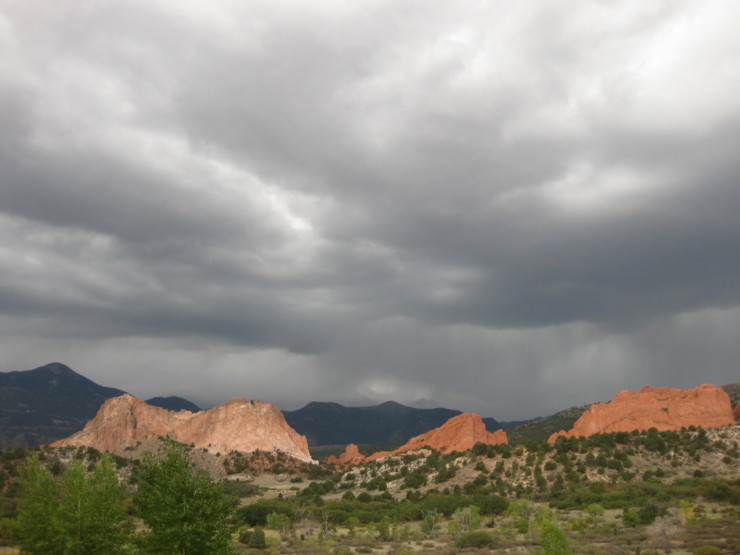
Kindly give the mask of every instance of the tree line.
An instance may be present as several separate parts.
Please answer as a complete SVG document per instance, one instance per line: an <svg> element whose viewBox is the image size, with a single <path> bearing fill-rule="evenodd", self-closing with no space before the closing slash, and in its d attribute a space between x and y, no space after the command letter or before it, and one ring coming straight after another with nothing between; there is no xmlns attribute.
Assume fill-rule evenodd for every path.
<svg viewBox="0 0 740 555"><path fill-rule="evenodd" d="M14 530L18 545L24 553L54 555L111 554L127 552L131 546L144 553L172 553L185 554L206 553L219 554L232 552L232 534L235 528L233 517L235 501L207 471L194 471L183 446L170 441L158 457L147 452L138 470L136 491L132 508L145 525L145 530L136 535L129 515L128 486L119 479L113 458L106 453L88 472L79 459L72 460L58 481L36 454L30 456L20 470L19 481L21 500Z"/></svg>

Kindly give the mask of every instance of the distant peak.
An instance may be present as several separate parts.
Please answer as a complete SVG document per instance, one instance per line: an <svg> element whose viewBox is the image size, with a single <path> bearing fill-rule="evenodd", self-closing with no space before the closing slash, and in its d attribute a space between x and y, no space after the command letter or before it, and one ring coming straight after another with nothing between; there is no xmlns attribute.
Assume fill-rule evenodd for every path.
<svg viewBox="0 0 740 555"><path fill-rule="evenodd" d="M327 402L313 401L304 406L304 410L309 408L313 409L323 407L342 407L342 405L334 402Z"/></svg>
<svg viewBox="0 0 740 555"><path fill-rule="evenodd" d="M177 411L182 410L187 410L191 412L200 412L201 408L188 400L178 396L166 396L168 397L157 396L146 400L146 403L153 406L157 406L169 410L173 410Z"/></svg>
<svg viewBox="0 0 740 555"><path fill-rule="evenodd" d="M426 409L441 408L441 405L437 401L428 399L418 399L410 404L410 406L415 408L422 409Z"/></svg>
<svg viewBox="0 0 740 555"><path fill-rule="evenodd" d="M62 363L58 362L52 362L35 369L38 370L47 370L54 374L77 374L76 372L66 365Z"/></svg>

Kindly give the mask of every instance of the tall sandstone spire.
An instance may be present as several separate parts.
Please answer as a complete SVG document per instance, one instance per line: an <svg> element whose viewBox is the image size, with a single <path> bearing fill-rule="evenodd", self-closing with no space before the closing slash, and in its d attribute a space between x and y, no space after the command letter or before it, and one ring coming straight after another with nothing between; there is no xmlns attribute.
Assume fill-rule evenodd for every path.
<svg viewBox="0 0 740 555"><path fill-rule="evenodd" d="M293 430L287 423L282 413L273 405L258 400L234 399L209 410L196 413L185 411L171 411L149 405L140 399L126 394L108 400L102 405L97 414L82 430L65 439L55 442L52 446L88 446L103 451L118 453L142 439L160 436L167 436L176 441L204 448L213 453L227 453L233 450L244 452L261 451L279 451L305 462L314 462L309 452L306 438Z"/></svg>

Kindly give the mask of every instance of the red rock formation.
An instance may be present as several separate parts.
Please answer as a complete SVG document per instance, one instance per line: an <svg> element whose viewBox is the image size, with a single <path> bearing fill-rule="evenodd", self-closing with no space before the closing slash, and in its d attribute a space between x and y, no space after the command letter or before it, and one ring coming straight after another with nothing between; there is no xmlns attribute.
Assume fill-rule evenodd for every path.
<svg viewBox="0 0 740 555"><path fill-rule="evenodd" d="M281 451L297 459L307 462L313 462L309 452L306 438L296 433L287 423L282 413L273 405L257 400L235 399L206 411L195 413L184 411L176 412L148 405L143 401L127 394L105 401L98 413L82 430L65 439L56 442L51 446L90 446L102 451L120 452L144 438L162 436L167 436L176 441L204 448L213 453L227 453L233 450L244 452L260 451Z"/></svg>
<svg viewBox="0 0 740 555"><path fill-rule="evenodd" d="M734 416L736 420L740 419L740 401L735 408L734 411Z"/></svg>
<svg viewBox="0 0 740 555"><path fill-rule="evenodd" d="M428 447L434 448L446 453L470 449L477 443L492 444L509 443L505 432L501 430L491 433L487 431L480 415L464 413L450 419L440 427L415 437L410 440L397 451L408 451Z"/></svg>
<svg viewBox="0 0 740 555"><path fill-rule="evenodd" d="M339 466L357 464L365 460L365 456L360 453L357 445L353 444L349 444L343 453L338 456L340 457L331 456L327 458L327 463L332 464L341 465Z"/></svg>
<svg viewBox="0 0 740 555"><path fill-rule="evenodd" d="M626 432L656 428L660 431L679 430L683 427L698 426L705 428L719 427L733 424L735 419L729 397L722 388L706 384L693 389L652 388L645 386L640 392L627 390L618 393L610 403L600 403L592 405L575 423L571 431L562 431L552 434L548 441L553 442L559 437L586 437L597 433Z"/></svg>
<svg viewBox="0 0 740 555"><path fill-rule="evenodd" d="M417 450L427 447L436 449L446 453L470 449L477 443L492 444L509 443L506 433L502 430L491 433L486 430L481 416L467 413L463 413L450 419L441 426L411 439L404 445L392 452L381 452L375 453L368 457L368 461L376 460L389 455L393 455L407 451Z"/></svg>

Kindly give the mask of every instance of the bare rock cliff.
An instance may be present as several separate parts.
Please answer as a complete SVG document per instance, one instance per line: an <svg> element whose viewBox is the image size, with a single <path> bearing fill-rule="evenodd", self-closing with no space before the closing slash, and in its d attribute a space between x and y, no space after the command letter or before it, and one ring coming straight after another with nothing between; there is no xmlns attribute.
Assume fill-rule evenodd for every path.
<svg viewBox="0 0 740 555"><path fill-rule="evenodd" d="M694 389L652 388L646 386L639 391L626 390L618 393L611 402L591 405L575 423L572 429L567 432L563 430L551 435L548 441L553 442L559 437L586 437L598 433L627 432L656 428L660 431L679 430L683 427L698 426L705 428L718 427L734 424L735 419L729 397L723 389L717 386L705 384Z"/></svg>
<svg viewBox="0 0 740 555"><path fill-rule="evenodd" d="M127 394L107 400L97 414L81 431L65 439L55 442L52 446L90 446L102 451L119 452L147 437L167 436L176 441L204 448L213 453L227 453L233 450L244 452L261 451L281 451L304 462L313 462L309 452L306 438L293 430L287 423L282 413L273 405L257 400L235 399L206 411L195 413L184 411L176 412L148 405L143 401Z"/></svg>

